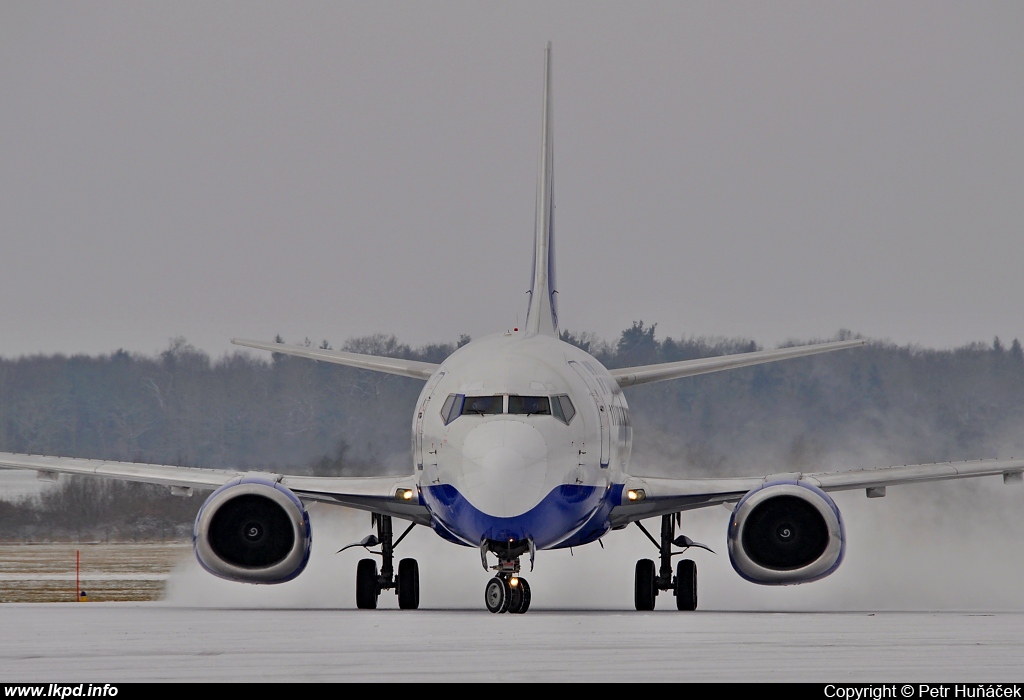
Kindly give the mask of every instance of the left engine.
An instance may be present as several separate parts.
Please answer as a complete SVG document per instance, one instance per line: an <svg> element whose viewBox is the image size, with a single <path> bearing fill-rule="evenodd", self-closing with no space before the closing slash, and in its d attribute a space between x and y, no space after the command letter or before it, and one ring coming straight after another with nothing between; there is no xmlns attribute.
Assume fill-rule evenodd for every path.
<svg viewBox="0 0 1024 700"><path fill-rule="evenodd" d="M834 501L824 492L805 481L774 481L751 490L737 504L730 519L727 541L732 566L741 576L755 583L770 585L798 584L817 580L831 574L841 563L845 550L845 531L840 513Z"/></svg>
<svg viewBox="0 0 1024 700"><path fill-rule="evenodd" d="M277 483L252 477L241 477L217 489L205 502L197 515L193 536L196 556L202 566L216 576L238 582L271 584L285 582L298 576L308 563L311 547L311 534L308 514L300 501L291 491Z"/></svg>

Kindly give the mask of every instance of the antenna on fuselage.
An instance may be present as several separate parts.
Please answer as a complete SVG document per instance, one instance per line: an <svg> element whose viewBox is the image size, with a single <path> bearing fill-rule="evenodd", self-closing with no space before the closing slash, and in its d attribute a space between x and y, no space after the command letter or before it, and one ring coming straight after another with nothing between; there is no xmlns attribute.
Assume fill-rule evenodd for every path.
<svg viewBox="0 0 1024 700"><path fill-rule="evenodd" d="M551 42L548 42L545 51L545 76L543 98L542 134L535 222L535 243L533 267L533 277L525 328L528 333L539 333L558 336L558 329L555 280L553 216L554 208L551 76Z"/></svg>

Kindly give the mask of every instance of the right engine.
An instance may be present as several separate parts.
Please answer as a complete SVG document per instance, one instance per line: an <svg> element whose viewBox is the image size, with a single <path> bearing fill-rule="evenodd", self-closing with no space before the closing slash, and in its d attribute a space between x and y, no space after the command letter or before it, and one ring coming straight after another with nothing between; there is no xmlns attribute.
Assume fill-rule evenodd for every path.
<svg viewBox="0 0 1024 700"><path fill-rule="evenodd" d="M730 519L727 543L733 568L744 578L757 584L776 585L797 584L817 580L831 574L841 563L845 550L845 531L839 510L827 494L811 484L795 480L768 483L747 493L736 506Z"/></svg>
<svg viewBox="0 0 1024 700"><path fill-rule="evenodd" d="M194 548L198 560L205 569L216 576L238 582L271 584L291 580L303 571L308 561L311 548L311 533L308 515L299 499L289 490L277 483L252 477L241 477L217 489L200 508L194 527Z"/></svg>

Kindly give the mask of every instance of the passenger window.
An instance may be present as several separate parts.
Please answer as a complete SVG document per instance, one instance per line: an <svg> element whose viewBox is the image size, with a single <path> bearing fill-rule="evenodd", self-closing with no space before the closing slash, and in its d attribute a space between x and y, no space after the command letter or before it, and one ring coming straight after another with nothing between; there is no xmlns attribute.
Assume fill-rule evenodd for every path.
<svg viewBox="0 0 1024 700"><path fill-rule="evenodd" d="M510 395L509 398L509 414L532 415L551 415L548 397L521 396Z"/></svg>
<svg viewBox="0 0 1024 700"><path fill-rule="evenodd" d="M448 425L460 415L462 410L462 406L465 396L460 394L450 394L445 401L441 409L441 414L444 424Z"/></svg>
<svg viewBox="0 0 1024 700"><path fill-rule="evenodd" d="M559 395L551 398L552 412L557 418L567 424L570 423L575 415L575 409L568 395Z"/></svg>
<svg viewBox="0 0 1024 700"><path fill-rule="evenodd" d="M503 413L503 396L469 396L465 397L461 410L462 415L472 414L479 415L484 415L499 414Z"/></svg>

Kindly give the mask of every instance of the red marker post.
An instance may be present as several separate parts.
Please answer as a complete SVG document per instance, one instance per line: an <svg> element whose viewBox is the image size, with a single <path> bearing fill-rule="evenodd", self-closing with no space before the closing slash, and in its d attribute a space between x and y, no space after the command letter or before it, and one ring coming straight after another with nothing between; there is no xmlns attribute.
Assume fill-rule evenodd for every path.
<svg viewBox="0 0 1024 700"><path fill-rule="evenodd" d="M76 550L76 600L79 602L87 602L88 600L86 591L83 591L80 586L80 550Z"/></svg>

